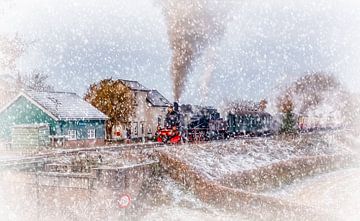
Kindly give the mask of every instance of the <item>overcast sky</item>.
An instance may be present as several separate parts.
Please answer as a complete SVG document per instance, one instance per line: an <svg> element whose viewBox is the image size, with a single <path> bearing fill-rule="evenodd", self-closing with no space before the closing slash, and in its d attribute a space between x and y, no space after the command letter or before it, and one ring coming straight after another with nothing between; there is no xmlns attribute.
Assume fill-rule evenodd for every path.
<svg viewBox="0 0 360 221"><path fill-rule="evenodd" d="M166 25L158 0L76 0L72 1L58 0L1 0L0 35L11 35L18 33L27 40L34 42L20 61L19 66L23 73L32 69L37 69L49 74L51 82L57 90L74 91L82 95L90 83L109 77L137 80L150 88L157 89L172 101L172 89L170 73L171 52L168 43ZM244 98L258 99L271 97L279 86L295 79L306 72L323 71L336 74L352 91L360 92L360 7L360 2L353 0L267 0L250 0L236 1L217 4L227 4L231 7L230 18L224 35L221 40L212 46L216 52L213 61L215 68L210 84L209 104L217 104L225 99ZM181 102L202 103L199 88L204 70L204 59L200 58L189 76L187 88Z"/></svg>

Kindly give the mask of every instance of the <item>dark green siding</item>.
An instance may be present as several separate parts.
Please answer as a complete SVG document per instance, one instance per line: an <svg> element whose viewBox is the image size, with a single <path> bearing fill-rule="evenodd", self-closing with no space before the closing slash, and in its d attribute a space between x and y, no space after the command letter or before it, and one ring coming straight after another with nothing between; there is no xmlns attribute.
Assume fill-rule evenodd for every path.
<svg viewBox="0 0 360 221"><path fill-rule="evenodd" d="M50 133L55 134L56 121L49 116L45 113L39 108L26 99L26 98L22 96L17 100L9 107L0 114L0 137L8 139L11 137L11 127L15 125L24 124L47 123L50 127Z"/></svg>
<svg viewBox="0 0 360 221"><path fill-rule="evenodd" d="M15 149L38 148L48 146L50 142L49 135L49 128L46 126L28 126L20 127L22 126L18 127L14 127L12 130L12 137L11 146L14 150Z"/></svg>
<svg viewBox="0 0 360 221"><path fill-rule="evenodd" d="M229 133L237 134L242 132L249 133L254 133L261 130L265 128L270 128L271 118L271 116L261 116L258 114L231 114L229 113L227 118L228 120Z"/></svg>
<svg viewBox="0 0 360 221"><path fill-rule="evenodd" d="M50 128L50 135L68 135L68 130L77 130L77 140L88 139L88 129L95 129L95 133L96 139L105 139L105 120L72 120L64 121L66 120L56 121L35 105L22 96L5 110L0 113L0 138L10 140L11 138L11 129L14 125L25 124L47 123Z"/></svg>
<svg viewBox="0 0 360 221"><path fill-rule="evenodd" d="M61 121L60 120L58 129L57 134L61 134L66 135L68 134L68 130L76 130L77 132L77 139L88 139L88 129L95 129L95 134L97 139L104 139L105 137L105 121L103 120L82 120L80 121Z"/></svg>

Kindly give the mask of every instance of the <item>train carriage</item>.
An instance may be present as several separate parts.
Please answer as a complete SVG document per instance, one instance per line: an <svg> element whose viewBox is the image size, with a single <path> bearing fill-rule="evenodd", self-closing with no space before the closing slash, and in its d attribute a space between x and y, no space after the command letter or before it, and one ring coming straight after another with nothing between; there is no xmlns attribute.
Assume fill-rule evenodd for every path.
<svg viewBox="0 0 360 221"><path fill-rule="evenodd" d="M249 135L254 136L265 135L271 133L271 127L272 117L269 113L265 112L255 111L243 111L235 113L228 113L228 133L233 136L244 135Z"/></svg>

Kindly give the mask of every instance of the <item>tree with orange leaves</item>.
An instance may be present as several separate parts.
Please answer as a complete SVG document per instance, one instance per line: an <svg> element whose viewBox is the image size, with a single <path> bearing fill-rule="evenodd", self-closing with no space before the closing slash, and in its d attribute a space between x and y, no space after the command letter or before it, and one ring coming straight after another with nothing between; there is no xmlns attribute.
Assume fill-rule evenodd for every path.
<svg viewBox="0 0 360 221"><path fill-rule="evenodd" d="M107 134L111 134L112 127L117 124L121 123L124 124L128 124L134 112L135 100L134 95L128 87L123 84L120 80L105 79L95 84L90 85L84 99L109 117L109 119L107 122Z"/></svg>

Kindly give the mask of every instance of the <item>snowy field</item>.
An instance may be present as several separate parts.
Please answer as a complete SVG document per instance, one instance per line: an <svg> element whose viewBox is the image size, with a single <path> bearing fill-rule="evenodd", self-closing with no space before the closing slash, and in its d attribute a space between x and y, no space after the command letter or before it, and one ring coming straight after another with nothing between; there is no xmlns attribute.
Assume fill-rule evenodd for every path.
<svg viewBox="0 0 360 221"><path fill-rule="evenodd" d="M235 212L231 212L219 209L203 202L192 193L182 186L181 184L177 183L167 176L159 178L158 182L154 183L149 187L153 195L150 200L148 200L144 214L135 214L133 219L139 219L140 221L155 220L171 221L184 220L195 221L208 220L212 221L239 220L251 220L251 218L243 214Z"/></svg>
<svg viewBox="0 0 360 221"><path fill-rule="evenodd" d="M354 152L339 140L339 133L311 134L301 136L291 140L286 140L277 138L265 139L261 138L257 139L237 140L233 140L225 142L217 142L169 147L164 150L170 151L179 158L205 174L210 178L215 180L220 179L225 175L238 172L244 170L255 169L259 167L295 158L340 154L350 154ZM164 177L160 182L156 184L158 190L154 196L160 203L155 206L144 215L141 220L182 220L186 217L186 220L250 220L254 219L243 214L234 212L224 211L202 202L193 194L170 178ZM288 201L306 205L317 208L321 211L329 204L340 213L347 211L348 208L338 208L342 206L338 198L344 199L343 192L351 193L345 189L344 182L337 182L344 176L336 176L344 171L360 171L356 169L343 170L317 175L303 179L296 180L294 184L286 186L282 189L276 189L270 192L265 192L265 195L273 196ZM360 179L356 178L355 180L348 179L345 182L350 182L352 187L357 187ZM319 182L320 184L324 177L330 178L322 184L314 188ZM312 195L314 190L323 190L313 196L306 196L306 194ZM316 200L320 200L322 204L320 208ZM350 208L354 212L358 205ZM322 186L332 183L328 188ZM347 203L351 202L352 198L348 198ZM338 217L339 214L328 213ZM339 191L341 187L340 195L334 192ZM310 202L307 202L307 197L309 197ZM335 186L336 190L331 188ZM352 202L357 202L357 199Z"/></svg>
<svg viewBox="0 0 360 221"><path fill-rule="evenodd" d="M217 142L198 144L192 144L167 148L171 153L203 173L209 178L215 180L220 179L226 175L244 170L248 170L291 159L312 156L328 156L336 154L354 154L353 149L349 147L347 135L345 143L341 132L319 133L303 135L294 139L282 139L278 138L262 139L233 140L226 142ZM302 179L297 179L292 185L288 185L263 193L266 195L307 206L324 211L336 220L341 216L345 220L358 220L359 199L360 193L357 189L359 185L359 169L342 169L332 172L312 176ZM187 218L186 220L250 220L254 219L243 214L220 210L202 202L195 196L166 176L160 183L161 188L166 199L160 206L156 206L144 216L142 220L180 220ZM349 197L353 191L354 195ZM159 194L156 198L160 200Z"/></svg>
<svg viewBox="0 0 360 221"><path fill-rule="evenodd" d="M50 163L64 165L72 165L78 161L85 160L86 166L95 167L100 165L105 166L123 167L140 163L145 163L155 160L154 153L158 150L165 151L177 157L206 176L211 180L220 180L226 176L280 162L298 158L313 156L330 156L336 154L351 154L355 152L348 146L356 143L356 139L349 143L349 137L343 140L342 133L334 132L324 133L303 134L297 137L288 138L280 137L242 139L170 146L163 146L154 148L133 148L117 150L104 150L90 151L86 155L84 151L68 156L60 156ZM227 211L205 203L180 183L173 180L165 173L160 173L155 176L152 182L145 183L138 201L134 202L135 209L126 213L130 220L230 220L250 220L254 218L235 211ZM324 208L328 207L336 209L342 217L345 212L352 219L357 216L358 203L352 206L352 202L358 202L357 188L360 183L358 178L360 174L358 169L344 169L299 180L292 185L285 185L285 187L265 192L266 195L314 207ZM25 188L16 188L13 193L19 194L18 199L23 199L24 203L17 203L16 198L11 202L16 205L14 211L22 211L15 220L21 220L21 214L37 212L36 205L27 201L30 192L34 198L36 192L29 191ZM53 212L60 217L66 217L70 214L74 217L79 217L83 212L77 210L75 206L66 211L57 211L53 208L48 208L49 213ZM0 197L0 205L8 205L6 194L2 193ZM23 210L26 207L32 207L34 211ZM350 196L352 192L357 193Z"/></svg>
<svg viewBox="0 0 360 221"><path fill-rule="evenodd" d="M350 149L346 148L343 143L337 140L338 133L320 134L314 134L300 135L294 139L285 139L277 137L233 140L222 142L215 142L199 144L190 144L172 147L164 150L181 159L207 176L211 179L220 179L226 175L232 174L241 171L254 169L271 164L296 158L325 155L344 154L349 154L353 152Z"/></svg>
<svg viewBox="0 0 360 221"><path fill-rule="evenodd" d="M278 198L285 199L322 209L326 209L329 213L334 215L339 220L351 220L355 221L360 219L360 188L359 190L360 182L360 168L352 168L350 169L344 169L324 174L298 181L291 185L285 186L283 188L270 191L267 194Z"/></svg>

